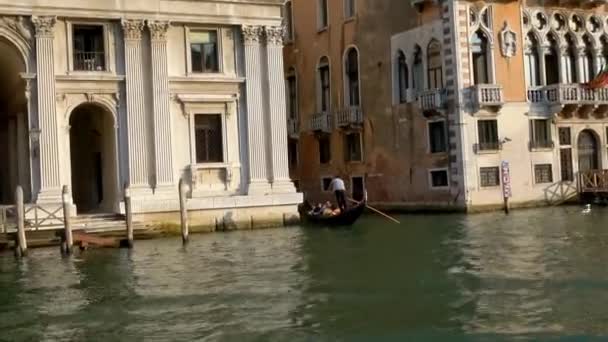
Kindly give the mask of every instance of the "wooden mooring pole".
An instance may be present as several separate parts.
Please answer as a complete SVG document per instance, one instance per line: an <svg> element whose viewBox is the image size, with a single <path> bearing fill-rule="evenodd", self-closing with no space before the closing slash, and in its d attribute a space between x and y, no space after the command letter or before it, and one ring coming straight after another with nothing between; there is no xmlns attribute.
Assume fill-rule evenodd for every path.
<svg viewBox="0 0 608 342"><path fill-rule="evenodd" d="M17 257L21 257L27 255L27 244L25 230L25 219L24 198L23 189L21 186L17 186L15 194L17 217L17 229L18 227L17 236L17 242L18 244L15 249L15 253Z"/></svg>
<svg viewBox="0 0 608 342"><path fill-rule="evenodd" d="M178 189L179 193L180 215L181 222L182 238L183 244L187 244L188 241L189 229L188 215L186 203L186 193L187 191L186 184L184 184L183 179L180 178Z"/></svg>
<svg viewBox="0 0 608 342"><path fill-rule="evenodd" d="M65 239L62 243L62 253L66 255L71 255L73 248L73 240L71 220L71 213L70 206L71 198L69 189L67 185L64 185L62 191L62 203L63 207L64 227L64 237Z"/></svg>
<svg viewBox="0 0 608 342"><path fill-rule="evenodd" d="M125 183L124 192L125 213L126 219L126 247L133 248L133 239L134 239L132 219L132 213L131 196L130 187Z"/></svg>

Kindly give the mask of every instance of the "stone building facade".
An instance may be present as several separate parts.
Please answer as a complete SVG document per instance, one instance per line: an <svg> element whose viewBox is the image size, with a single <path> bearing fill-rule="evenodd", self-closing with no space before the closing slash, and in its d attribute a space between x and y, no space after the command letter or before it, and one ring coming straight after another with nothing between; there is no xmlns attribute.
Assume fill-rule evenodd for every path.
<svg viewBox="0 0 608 342"><path fill-rule="evenodd" d="M69 184L76 212L121 212L124 185L129 187L135 213L151 218L170 215L178 209L177 185L181 177L189 186L189 206L200 220L242 222L247 225L256 220L282 220L285 215L295 215L301 198L288 177L287 144L282 46L281 0L202 1L186 0L120 1L0 1L0 44L3 52L0 70L4 91L0 98L0 146L4 162L0 163L0 203L12 203L15 186L23 185L28 201L40 204L60 203L62 186Z"/></svg>
<svg viewBox="0 0 608 342"><path fill-rule="evenodd" d="M294 43L286 45L285 59L288 89L290 69L297 75L297 116L299 120L299 151L299 166L294 173L304 193L318 188L324 175L336 172L344 174L363 173L371 201L395 207L447 207L466 210L491 209L503 206L505 192L510 196L511 207L561 203L599 182L608 163L607 89L588 89L581 85L594 77L606 64L608 57L607 1L513 0L493 1L435 0L388 1L384 2L341 0L291 1ZM325 173L323 163L317 162L319 129L315 129L322 79L318 65L327 48L342 51L329 58L331 81L332 104L348 99L347 44L357 45L360 67L358 71L361 115L346 115L347 120L358 119L363 138L363 160L355 172L339 160ZM340 123L340 110L332 109L329 119L332 137L347 132ZM332 138L332 152L341 153L340 138ZM357 13L349 19L343 13L354 5ZM300 17L317 18L307 22Z"/></svg>

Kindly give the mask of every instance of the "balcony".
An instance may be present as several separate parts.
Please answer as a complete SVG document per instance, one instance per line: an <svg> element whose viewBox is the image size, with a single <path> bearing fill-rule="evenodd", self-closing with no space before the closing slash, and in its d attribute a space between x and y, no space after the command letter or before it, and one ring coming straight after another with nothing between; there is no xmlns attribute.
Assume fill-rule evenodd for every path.
<svg viewBox="0 0 608 342"><path fill-rule="evenodd" d="M332 129L331 120L331 115L327 112L320 112L312 115L310 122L310 130L311 130L317 133L331 133Z"/></svg>
<svg viewBox="0 0 608 342"><path fill-rule="evenodd" d="M537 141L530 141L529 143L529 147L530 151L549 150L553 149L555 146L554 142L550 140L541 140Z"/></svg>
<svg viewBox="0 0 608 342"><path fill-rule="evenodd" d="M299 137L299 120L296 118L288 118L287 121L288 137L294 139L298 139Z"/></svg>
<svg viewBox="0 0 608 342"><path fill-rule="evenodd" d="M592 8L597 7L603 5L608 4L608 0L545 0L545 6L551 6L549 5L560 6L571 7Z"/></svg>
<svg viewBox="0 0 608 342"><path fill-rule="evenodd" d="M493 142L475 143L473 146L475 153L479 154L490 153L495 153L498 151L502 150L502 143L497 141Z"/></svg>
<svg viewBox="0 0 608 342"><path fill-rule="evenodd" d="M341 109L336 112L337 125L342 128L359 128L363 123L363 114L362 110L360 106L353 106Z"/></svg>
<svg viewBox="0 0 608 342"><path fill-rule="evenodd" d="M591 89L583 87L579 84L556 84L554 85L535 87L529 87L527 94L528 102L538 110L550 114L561 113L565 115L578 115L582 117L587 117L590 113L600 117L605 117L608 113L608 88Z"/></svg>
<svg viewBox="0 0 608 342"><path fill-rule="evenodd" d="M446 105L446 94L445 89L433 89L429 90L423 91L418 94L418 106L425 116L431 116L436 115L440 113L440 111L444 110Z"/></svg>
<svg viewBox="0 0 608 342"><path fill-rule="evenodd" d="M486 109L490 110L497 111L504 105L504 101L503 92L502 86L493 84L479 84L473 86L469 88L470 104L471 109L476 112L482 109Z"/></svg>
<svg viewBox="0 0 608 342"><path fill-rule="evenodd" d="M74 52L73 64L74 70L79 71L105 71L105 52Z"/></svg>

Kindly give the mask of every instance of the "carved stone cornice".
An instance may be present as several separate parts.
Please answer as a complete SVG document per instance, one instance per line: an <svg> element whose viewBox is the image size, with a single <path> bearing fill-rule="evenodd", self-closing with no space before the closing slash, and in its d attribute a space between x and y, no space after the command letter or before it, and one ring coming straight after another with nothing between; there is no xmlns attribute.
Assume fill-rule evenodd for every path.
<svg viewBox="0 0 608 342"><path fill-rule="evenodd" d="M154 41L166 41L167 37L167 33L170 26L170 22L166 21L160 21L148 20L147 25L150 31L151 39Z"/></svg>
<svg viewBox="0 0 608 342"><path fill-rule="evenodd" d="M32 33L30 27L24 20L22 16L15 17L17 18L11 17L0 17L0 27L4 27L8 28L22 36L26 41L30 41L32 37Z"/></svg>
<svg viewBox="0 0 608 342"><path fill-rule="evenodd" d="M263 30L262 26L257 26L243 25L241 29L242 29L243 38L246 45L247 44L259 44L263 35Z"/></svg>
<svg viewBox="0 0 608 342"><path fill-rule="evenodd" d="M121 24L123 29L124 35L125 40L141 40L142 36L142 33L144 25L144 20L132 20L122 19Z"/></svg>
<svg viewBox="0 0 608 342"><path fill-rule="evenodd" d="M281 26L267 26L264 28L267 44L274 45L282 46L283 44L283 40L285 32L284 28Z"/></svg>
<svg viewBox="0 0 608 342"><path fill-rule="evenodd" d="M42 16L40 17L36 16L32 16L31 20L35 28L36 33L36 37L45 38L53 38L54 34L53 30L57 20L55 16Z"/></svg>

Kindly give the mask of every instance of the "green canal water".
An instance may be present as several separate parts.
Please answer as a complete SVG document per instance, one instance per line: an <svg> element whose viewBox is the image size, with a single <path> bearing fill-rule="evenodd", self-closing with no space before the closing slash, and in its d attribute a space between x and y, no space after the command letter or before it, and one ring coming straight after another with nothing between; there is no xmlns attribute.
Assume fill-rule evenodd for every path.
<svg viewBox="0 0 608 342"><path fill-rule="evenodd" d="M297 228L196 235L185 249L178 238L137 242L134 250L93 250L67 258L60 258L58 249L31 250L28 258L17 262L11 255L0 255L0 341L513 341L608 341L608 209L596 208L587 216L577 206L513 212L509 217L498 213L467 216L460 215L402 216L403 225L394 225L374 216L367 216L350 231Z"/></svg>

